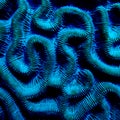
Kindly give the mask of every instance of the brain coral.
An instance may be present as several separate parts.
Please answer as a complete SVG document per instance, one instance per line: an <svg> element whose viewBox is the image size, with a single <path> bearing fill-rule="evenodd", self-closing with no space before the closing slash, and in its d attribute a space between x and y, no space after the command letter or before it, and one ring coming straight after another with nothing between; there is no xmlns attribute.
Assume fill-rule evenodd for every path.
<svg viewBox="0 0 120 120"><path fill-rule="evenodd" d="M120 120L120 32L120 4L119 0L46 0L0 0L0 120Z"/></svg>

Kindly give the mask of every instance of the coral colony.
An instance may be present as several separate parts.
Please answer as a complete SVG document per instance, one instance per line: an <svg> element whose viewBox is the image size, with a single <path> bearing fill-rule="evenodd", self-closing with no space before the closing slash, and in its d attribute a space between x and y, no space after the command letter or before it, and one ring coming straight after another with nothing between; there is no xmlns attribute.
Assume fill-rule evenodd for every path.
<svg viewBox="0 0 120 120"><path fill-rule="evenodd" d="M120 120L120 4L119 0L0 0L0 120Z"/></svg>

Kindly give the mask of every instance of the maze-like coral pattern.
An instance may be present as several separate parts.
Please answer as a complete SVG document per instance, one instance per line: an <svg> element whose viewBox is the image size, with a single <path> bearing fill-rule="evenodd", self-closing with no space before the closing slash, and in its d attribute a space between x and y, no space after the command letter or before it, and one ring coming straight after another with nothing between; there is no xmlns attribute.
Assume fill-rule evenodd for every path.
<svg viewBox="0 0 120 120"><path fill-rule="evenodd" d="M119 0L46 0L0 0L0 120L120 120L120 32L120 5Z"/></svg>

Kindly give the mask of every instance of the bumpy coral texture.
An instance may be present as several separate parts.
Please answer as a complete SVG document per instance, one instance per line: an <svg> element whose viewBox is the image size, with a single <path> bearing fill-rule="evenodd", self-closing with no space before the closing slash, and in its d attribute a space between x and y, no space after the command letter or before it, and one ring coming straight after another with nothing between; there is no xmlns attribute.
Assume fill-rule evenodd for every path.
<svg viewBox="0 0 120 120"><path fill-rule="evenodd" d="M120 120L120 5L119 0L0 0L0 120Z"/></svg>

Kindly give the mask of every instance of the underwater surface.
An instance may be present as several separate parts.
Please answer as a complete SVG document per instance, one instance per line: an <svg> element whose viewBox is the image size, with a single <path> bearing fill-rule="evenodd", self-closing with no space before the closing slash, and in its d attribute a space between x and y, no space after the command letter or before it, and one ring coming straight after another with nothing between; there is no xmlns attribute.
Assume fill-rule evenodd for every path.
<svg viewBox="0 0 120 120"><path fill-rule="evenodd" d="M0 120L120 120L120 1L118 0L0 0Z"/></svg>

